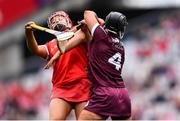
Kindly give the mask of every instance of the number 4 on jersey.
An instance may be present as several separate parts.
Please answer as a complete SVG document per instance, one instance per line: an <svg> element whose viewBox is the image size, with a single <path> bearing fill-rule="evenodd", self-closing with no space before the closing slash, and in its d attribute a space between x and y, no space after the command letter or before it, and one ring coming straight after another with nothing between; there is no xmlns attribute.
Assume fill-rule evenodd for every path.
<svg viewBox="0 0 180 121"><path fill-rule="evenodd" d="M114 65L115 65L116 70L119 70L121 66L120 61L121 63L121 54L118 52L116 53L111 57L108 59L108 62Z"/></svg>

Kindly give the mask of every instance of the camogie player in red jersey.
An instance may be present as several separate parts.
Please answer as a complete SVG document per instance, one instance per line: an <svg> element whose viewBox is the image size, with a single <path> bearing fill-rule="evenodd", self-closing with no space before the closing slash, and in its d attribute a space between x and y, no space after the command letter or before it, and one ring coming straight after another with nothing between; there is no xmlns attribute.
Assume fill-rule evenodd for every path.
<svg viewBox="0 0 180 121"><path fill-rule="evenodd" d="M72 109L75 109L76 120L83 109L89 97L90 82L87 78L87 75L86 70L88 61L87 58L87 52L85 47L83 43L82 43L59 58L53 63L53 70L52 81L53 87L52 91L50 104L49 119L52 120L65 120L67 116L68 116ZM50 41L43 45L38 45L33 33L33 29L30 25L35 23L33 22L28 22L25 26L25 31L27 44L30 50L36 55L45 59L50 60L55 54L58 50L56 38ZM48 25L50 29L61 31L71 30L71 29L75 30L69 17L68 14L63 11L57 11L50 15L48 19Z"/></svg>

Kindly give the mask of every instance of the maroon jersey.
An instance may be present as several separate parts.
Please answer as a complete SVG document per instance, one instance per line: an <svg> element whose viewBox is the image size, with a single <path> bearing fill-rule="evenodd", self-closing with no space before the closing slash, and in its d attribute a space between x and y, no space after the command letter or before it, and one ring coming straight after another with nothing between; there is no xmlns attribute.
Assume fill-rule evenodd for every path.
<svg viewBox="0 0 180 121"><path fill-rule="evenodd" d="M92 32L93 40L88 42L88 52L89 60L88 73L90 80L92 80L94 86L97 85L108 87L120 87L124 86L123 80L121 76L121 72L124 62L125 54L123 45L119 42L118 38L113 38L110 36L108 34L104 29L104 28L99 25L95 26L94 31L92 29Z"/></svg>

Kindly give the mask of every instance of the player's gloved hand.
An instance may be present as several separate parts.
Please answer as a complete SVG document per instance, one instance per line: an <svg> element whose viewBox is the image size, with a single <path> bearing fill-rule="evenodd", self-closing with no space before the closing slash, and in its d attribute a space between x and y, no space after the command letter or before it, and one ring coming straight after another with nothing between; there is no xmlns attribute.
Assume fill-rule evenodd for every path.
<svg viewBox="0 0 180 121"><path fill-rule="evenodd" d="M30 21L26 23L25 26L25 30L29 31L33 31L34 30L31 26L31 24L35 24L35 22L31 21Z"/></svg>

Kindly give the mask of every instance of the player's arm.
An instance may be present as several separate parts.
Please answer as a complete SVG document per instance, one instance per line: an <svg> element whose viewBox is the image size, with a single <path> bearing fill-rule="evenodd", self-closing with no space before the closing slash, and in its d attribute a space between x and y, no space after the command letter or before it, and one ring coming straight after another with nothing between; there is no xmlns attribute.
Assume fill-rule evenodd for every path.
<svg viewBox="0 0 180 121"><path fill-rule="evenodd" d="M57 44L59 49L56 53L45 66L44 68L47 69L50 67L51 67L51 66L55 60L56 61L59 57L59 56L67 52L75 47L81 43L85 41L86 36L84 32L80 29L81 30L79 30L75 33L74 37L73 37L65 42L64 44L61 44L61 40L59 43L57 40Z"/></svg>
<svg viewBox="0 0 180 121"><path fill-rule="evenodd" d="M88 10L85 10L84 13L84 17L85 23L86 23L89 30L90 31L92 32L93 27L97 24L100 25L104 25L104 23L105 23L103 19L97 17L96 13L92 11Z"/></svg>
<svg viewBox="0 0 180 121"><path fill-rule="evenodd" d="M67 42L64 46L64 47L59 46L59 48L63 48L61 49L61 53L63 53L63 54L68 51L72 49L81 43L85 41L86 36L84 32L80 29L81 30L79 30L75 33L74 37L73 37L67 41Z"/></svg>
<svg viewBox="0 0 180 121"><path fill-rule="evenodd" d="M102 26L104 26L105 22L102 18L99 18L97 19L99 24ZM96 14L96 16L97 16L97 15Z"/></svg>
<svg viewBox="0 0 180 121"><path fill-rule="evenodd" d="M85 33L86 37L86 40L90 41L91 39L92 41L92 37L89 29L85 20L84 19L79 22L80 24L85 25L80 29ZM102 18L97 18L98 23L102 26L104 26L105 22Z"/></svg>
<svg viewBox="0 0 180 121"><path fill-rule="evenodd" d="M34 36L33 29L30 25L34 23L35 22L29 22L25 25L25 29L26 41L28 47L34 54L43 58L46 58L47 56L47 52L45 48L46 47L41 46L43 45L38 45L38 44Z"/></svg>

